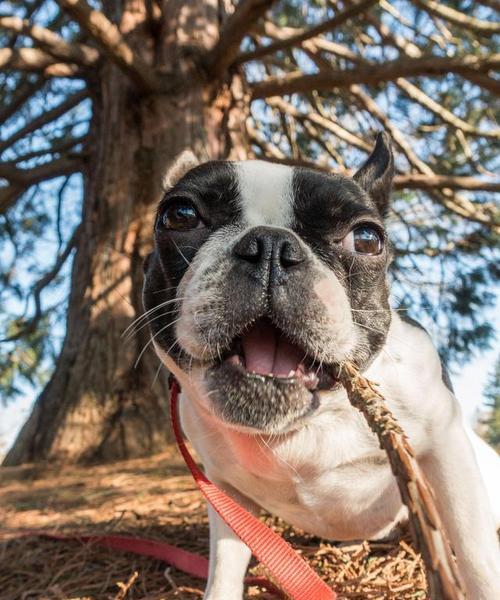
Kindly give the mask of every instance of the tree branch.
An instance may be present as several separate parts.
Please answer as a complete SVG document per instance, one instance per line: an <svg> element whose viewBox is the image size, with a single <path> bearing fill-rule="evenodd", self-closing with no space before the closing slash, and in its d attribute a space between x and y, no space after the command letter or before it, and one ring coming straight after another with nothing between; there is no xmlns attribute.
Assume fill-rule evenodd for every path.
<svg viewBox="0 0 500 600"><path fill-rule="evenodd" d="M365 152L371 152L372 146L357 136L348 131L333 121L326 118L315 112L310 112L306 114L302 113L293 105L278 97L271 97L266 102L268 105L294 117L296 120L307 120L335 135L336 137Z"/></svg>
<svg viewBox="0 0 500 600"><path fill-rule="evenodd" d="M208 71L214 76L220 76L235 60L239 52L241 42L254 25L266 12L276 0L240 0L233 14L228 18L226 23L221 32L219 40L209 54L206 63Z"/></svg>
<svg viewBox="0 0 500 600"><path fill-rule="evenodd" d="M21 338L34 332L43 313L41 302L41 292L56 278L67 259L77 244L82 225L80 224L75 229L63 252L59 254L51 270L44 274L36 283L33 287L31 293L33 297L35 305L35 311L33 315L17 333L1 340L0 342L12 342Z"/></svg>
<svg viewBox="0 0 500 600"><path fill-rule="evenodd" d="M296 34L271 44L257 48L257 49L240 55L236 62L239 64L258 59L281 50L300 45L304 41L337 28L348 20L364 12L379 0L360 0L359 2L348 4L346 8L340 11L332 18L316 26L309 29L302 30Z"/></svg>
<svg viewBox="0 0 500 600"><path fill-rule="evenodd" d="M10 185L0 188L0 214L6 213L15 203L18 199L29 187L42 181L51 179L59 176L68 175L82 170L84 165L80 156L74 156L61 158L30 169L21 169L7 163L0 163L0 177L8 181Z"/></svg>
<svg viewBox="0 0 500 600"><path fill-rule="evenodd" d="M500 139L500 129L496 129L491 131L484 129L478 129L458 117L431 98L415 85L403 78L398 78L395 83L398 87L404 91L409 97L434 114L445 123L472 136ZM372 15L368 15L368 20L377 30L383 41L392 45L407 56L415 58L423 56L421 50L416 46L401 36L392 33L388 27L383 23L378 21ZM358 62L363 62L363 59L354 54L348 59ZM485 81L476 81L479 86ZM330 50L335 54L335 49Z"/></svg>
<svg viewBox="0 0 500 600"><path fill-rule="evenodd" d="M66 10L95 41L109 58L126 74L144 93L160 90L160 80L154 69L140 58L125 41L117 27L101 12L90 7L85 0L58 0L60 5Z"/></svg>
<svg viewBox="0 0 500 600"><path fill-rule="evenodd" d="M478 86L489 91L496 96L500 96L500 80L489 76L485 73L473 72L472 71L464 70L461 74L464 78Z"/></svg>
<svg viewBox="0 0 500 600"><path fill-rule="evenodd" d="M429 13L439 17L457 26L468 30L480 35L489 36L500 33L500 22L486 21L468 16L463 13L445 5L431 0L413 0L415 4L419 6Z"/></svg>
<svg viewBox="0 0 500 600"><path fill-rule="evenodd" d="M0 155L8 148L12 146L16 142L30 133L40 128L46 124L60 117L84 100L88 94L87 90L84 89L73 94L67 98L62 103L50 110L43 113L28 123L9 137L8 139L0 143Z"/></svg>
<svg viewBox="0 0 500 600"><path fill-rule="evenodd" d="M39 45L42 49L46 51L57 59L74 63L84 66L90 66L96 63L99 58L99 54L97 50L87 45L81 44L75 42L69 43L56 33L48 29L35 24L31 24L28 20L13 16L4 16L0 18L0 28L22 34L29 37Z"/></svg>
<svg viewBox="0 0 500 600"><path fill-rule="evenodd" d="M0 48L0 70L14 70L30 72L38 72L46 76L75 77L79 71L77 64L66 64L62 65L58 60L48 53L36 48L25 47L17 49Z"/></svg>
<svg viewBox="0 0 500 600"><path fill-rule="evenodd" d="M42 88L45 83L45 79L37 79L34 81L22 81L15 90L9 103L4 106L0 112L0 123L4 123L19 110L22 105L33 95Z"/></svg>
<svg viewBox="0 0 500 600"><path fill-rule="evenodd" d="M397 86L401 89L413 100L417 102L441 119L444 122L470 135L478 137L484 137L496 139L500 139L500 129L487 130L478 129L458 117L431 98L416 86L403 78L398 78L395 82Z"/></svg>
<svg viewBox="0 0 500 600"><path fill-rule="evenodd" d="M500 192L500 180L492 181L466 176L440 175L432 175L411 173L413 174L396 175L393 186L397 189L425 189L423 190L444 188L469 191Z"/></svg>
<svg viewBox="0 0 500 600"><path fill-rule="evenodd" d="M23 154L18 154L13 160L5 161L2 164L9 165L17 165L22 162L28 161L36 158L50 154L60 154L74 148L76 145L84 143L88 137L88 133L77 137L69 137L55 138L48 140L51 145L47 148L43 148Z"/></svg>
<svg viewBox="0 0 500 600"><path fill-rule="evenodd" d="M480 57L471 55L450 58L437 56L428 56L420 58L411 58L401 59L379 64L365 64L349 69L333 69L322 71L316 74L305 75L300 71L290 73L283 77L273 77L252 85L252 100L315 90L330 90L335 87L346 87L358 83L373 85L403 77L413 77L426 75L435 76L447 73L480 73L500 66L500 54L493 54Z"/></svg>

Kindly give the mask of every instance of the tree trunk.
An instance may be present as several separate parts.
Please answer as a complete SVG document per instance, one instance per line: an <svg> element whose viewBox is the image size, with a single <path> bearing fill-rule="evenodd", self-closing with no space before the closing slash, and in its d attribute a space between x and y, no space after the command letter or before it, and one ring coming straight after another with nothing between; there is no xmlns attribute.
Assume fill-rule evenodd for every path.
<svg viewBox="0 0 500 600"><path fill-rule="evenodd" d="M245 147L242 131L246 113L241 82L236 74L227 82L207 82L195 61L215 40L219 28L217 0L168 2L169 13L163 21L169 32L167 46L155 49L142 12L143 2L129 2L121 16L121 29L145 58L184 73L185 85L170 94L139 96L125 75L114 66L104 65L89 85L94 97L89 162L84 183L83 222L73 267L65 341L53 375L38 399L31 415L4 461L4 466L44 460L71 462L111 460L148 455L161 450L169 440L168 392L164 374L155 375L160 363L149 348L135 368L137 358L149 339L148 329L143 327L128 345L122 337L123 330L141 313L142 261L150 249L155 205L160 196L162 175L169 163L184 149L190 148L202 158L244 157Z"/></svg>

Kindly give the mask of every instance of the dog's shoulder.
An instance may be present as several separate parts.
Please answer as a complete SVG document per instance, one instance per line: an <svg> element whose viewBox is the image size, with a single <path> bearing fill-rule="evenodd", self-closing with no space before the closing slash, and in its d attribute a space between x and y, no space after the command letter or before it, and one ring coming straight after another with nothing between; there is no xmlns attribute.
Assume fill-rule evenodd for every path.
<svg viewBox="0 0 500 600"><path fill-rule="evenodd" d="M399 318L403 325L406 325L406 331L410 328L420 330L421 333L425 334L425 337L421 335L416 336L420 343L419 346L426 349L429 354L433 354L435 358L439 360L441 372L441 380L449 391L453 394L454 392L453 387L445 358L438 352L433 343L430 335L426 328L420 323L404 312L399 314Z"/></svg>

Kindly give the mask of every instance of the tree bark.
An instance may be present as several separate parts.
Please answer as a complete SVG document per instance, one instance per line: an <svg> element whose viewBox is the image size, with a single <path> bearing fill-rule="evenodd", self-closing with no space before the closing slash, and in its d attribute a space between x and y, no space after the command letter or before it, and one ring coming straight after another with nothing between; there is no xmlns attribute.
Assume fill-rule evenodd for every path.
<svg viewBox="0 0 500 600"><path fill-rule="evenodd" d="M4 466L36 461L81 462L111 460L148 455L161 450L170 439L166 376L155 377L159 362L151 350L146 351L136 368L135 362L149 338L147 328L142 328L128 345L121 336L131 321L143 312L141 297L143 259L150 249L155 205L160 196L162 176L168 164L184 149L190 148L201 158L245 158L243 126L249 103L237 74L225 81L210 82L196 66L197 60L213 43L220 26L216 0L169 2L164 24L173 35L166 36L168 47L155 48L141 11L144 2L128 2L121 17L121 32L127 35L127 42L143 53L143 60L162 64L167 72L183 73L185 83L169 93L141 95L123 72L111 63L104 64L89 83L93 104L89 151L90 155L84 183L83 221L73 266L67 322L67 333L54 374L36 402L32 413L4 461Z"/></svg>

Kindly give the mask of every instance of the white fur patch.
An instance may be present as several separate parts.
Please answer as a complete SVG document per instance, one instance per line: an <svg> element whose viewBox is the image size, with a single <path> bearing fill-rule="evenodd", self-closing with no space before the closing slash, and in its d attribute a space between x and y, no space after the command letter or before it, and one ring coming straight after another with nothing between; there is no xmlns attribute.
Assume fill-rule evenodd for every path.
<svg viewBox="0 0 500 600"><path fill-rule="evenodd" d="M293 223L293 192L292 187L293 169L287 166L256 160L237 162L236 164L238 183L240 193L245 224L251 227L261 225L288 227Z"/></svg>

